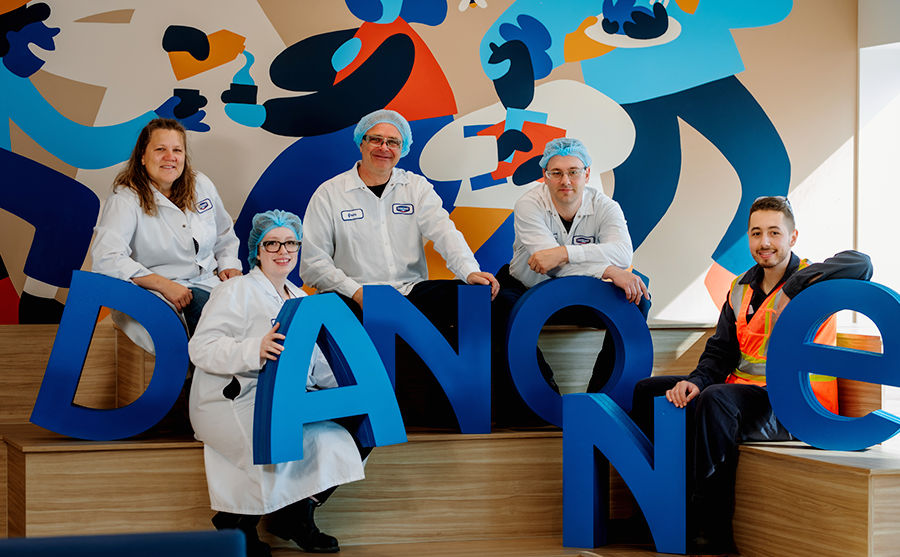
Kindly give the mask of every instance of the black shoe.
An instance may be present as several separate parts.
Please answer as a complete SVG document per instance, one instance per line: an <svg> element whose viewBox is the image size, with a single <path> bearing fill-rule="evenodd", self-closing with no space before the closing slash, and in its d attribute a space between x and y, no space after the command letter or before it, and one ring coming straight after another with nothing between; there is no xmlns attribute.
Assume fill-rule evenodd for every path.
<svg viewBox="0 0 900 557"><path fill-rule="evenodd" d="M223 512L218 512L211 521L217 530L230 529L238 529L244 534L246 541L246 553L247 557L271 557L271 549L269 545L259 539L257 529L257 525L260 519L259 516L242 515Z"/></svg>
<svg viewBox="0 0 900 557"><path fill-rule="evenodd" d="M318 504L309 497L270 514L266 528L269 532L285 540L292 540L304 551L310 553L335 553L341 551L337 539L320 531L314 521L314 512Z"/></svg>
<svg viewBox="0 0 900 557"><path fill-rule="evenodd" d="M35 296L27 292L23 292L20 298L18 312L20 324L56 324L60 323L64 307L63 304L54 298L46 298Z"/></svg>

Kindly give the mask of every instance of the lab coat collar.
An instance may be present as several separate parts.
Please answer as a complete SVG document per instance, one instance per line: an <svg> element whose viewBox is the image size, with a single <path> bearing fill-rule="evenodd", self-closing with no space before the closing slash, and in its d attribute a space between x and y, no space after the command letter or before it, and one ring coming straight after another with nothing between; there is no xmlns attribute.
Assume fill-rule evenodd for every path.
<svg viewBox="0 0 900 557"><path fill-rule="evenodd" d="M276 288L261 270L259 266L254 266L247 276L261 284L265 291L270 295L282 299ZM286 280L285 285L293 298L301 297L307 295L301 289L288 280Z"/></svg>
<svg viewBox="0 0 900 557"><path fill-rule="evenodd" d="M368 187L361 179L358 172L358 166L362 161L358 161L348 172L352 179L345 184L345 192L360 189L367 189ZM390 190L394 186L408 183L408 178L405 171L394 166L391 176L385 189L385 193Z"/></svg>

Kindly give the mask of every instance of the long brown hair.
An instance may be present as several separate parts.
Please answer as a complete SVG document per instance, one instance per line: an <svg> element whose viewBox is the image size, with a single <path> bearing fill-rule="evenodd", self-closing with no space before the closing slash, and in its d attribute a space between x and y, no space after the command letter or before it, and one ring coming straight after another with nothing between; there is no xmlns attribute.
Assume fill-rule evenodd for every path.
<svg viewBox="0 0 900 557"><path fill-rule="evenodd" d="M173 184L169 199L181 210L194 210L196 202L195 175L191 167L187 146L186 133L185 129L178 120L158 118L149 122L140 133L132 153L123 170L116 176L113 186L114 191L121 187L131 188L138 196L141 207L146 214L154 215L158 212L154 196L154 187L142 162L142 158L148 146L152 133L156 130L172 130L180 132L185 148L183 173Z"/></svg>

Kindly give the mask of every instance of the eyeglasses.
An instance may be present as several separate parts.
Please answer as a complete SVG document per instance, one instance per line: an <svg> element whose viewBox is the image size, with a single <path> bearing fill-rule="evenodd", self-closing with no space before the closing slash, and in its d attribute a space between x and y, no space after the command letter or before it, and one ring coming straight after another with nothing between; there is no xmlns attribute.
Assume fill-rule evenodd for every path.
<svg viewBox="0 0 900 557"><path fill-rule="evenodd" d="M282 242L273 240L267 240L269 241L264 241L260 244L267 253L275 253L279 252L282 246L283 246L288 253L294 253L298 251L301 245L301 242L294 240L290 240Z"/></svg>
<svg viewBox="0 0 900 557"><path fill-rule="evenodd" d="M578 179L585 175L586 171L586 168L573 168L565 171L557 170L553 170L545 171L546 176L553 181L558 181L562 180L563 176L566 175L572 180Z"/></svg>
<svg viewBox="0 0 900 557"><path fill-rule="evenodd" d="M400 149L402 146L402 139L392 138L387 138L376 135L364 135L363 140L367 141L369 145L378 146L385 144L390 148L395 149Z"/></svg>

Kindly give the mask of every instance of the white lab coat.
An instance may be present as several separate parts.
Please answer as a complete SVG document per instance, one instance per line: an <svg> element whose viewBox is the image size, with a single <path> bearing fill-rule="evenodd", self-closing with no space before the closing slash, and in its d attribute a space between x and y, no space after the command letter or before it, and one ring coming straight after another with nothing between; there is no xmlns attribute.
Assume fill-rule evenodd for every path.
<svg viewBox="0 0 900 557"><path fill-rule="evenodd" d="M189 345L189 353L196 367L190 395L190 418L197 438L204 443L204 459L212 510L249 515L266 514L332 487L364 478L363 463L353 438L345 428L331 421L303 425L303 460L269 465L252 465L252 441L254 406L258 373L264 363L259 354L261 339L270 330L283 302L275 288L257 266L247 275L230 279L214 289ZM316 348L308 371L307 388L312 389L338 386L323 354ZM240 384L240 393L232 401L225 397L222 390L234 379ZM288 282L291 295L297 297L306 295L298 288Z"/></svg>
<svg viewBox="0 0 900 557"><path fill-rule="evenodd" d="M570 230L566 230L550 196L547 185L543 184L525 193L517 202L514 209L515 239L513 245L513 255L510 265L510 274L529 288L549 278L567 276L591 276L601 278L606 268L611 265L624 269L632 265L632 245L624 215L618 203L590 185L585 185L581 206L575 216ZM569 262L546 274L536 273L528 266L528 260L534 252L565 245L568 254Z"/></svg>
<svg viewBox="0 0 900 557"><path fill-rule="evenodd" d="M449 269L461 280L465 281L470 273L479 271L479 265L461 233L455 227L434 188L423 176L397 168L393 168L391 178L380 198L373 194L360 178L356 166L323 183L311 197L304 218L304 234L299 273L304 282L323 292L335 291L350 298L363 284L388 284L406 296L417 283L428 279L424 244L426 239L432 241L436 250L443 256Z"/></svg>
<svg viewBox="0 0 900 557"><path fill-rule="evenodd" d="M198 287L209 291L220 282L216 271L231 268L241 269L238 253L239 242L233 230L233 222L210 179L201 173L196 173L197 208L193 211L181 211L167 198L154 188L154 196L157 206L157 215L147 215L141 208L137 194L129 188L119 187L105 202L92 247L92 271L124 280L156 274L189 287ZM148 333L139 323L119 312L113 312L114 321L135 343L152 353L154 349Z"/></svg>

